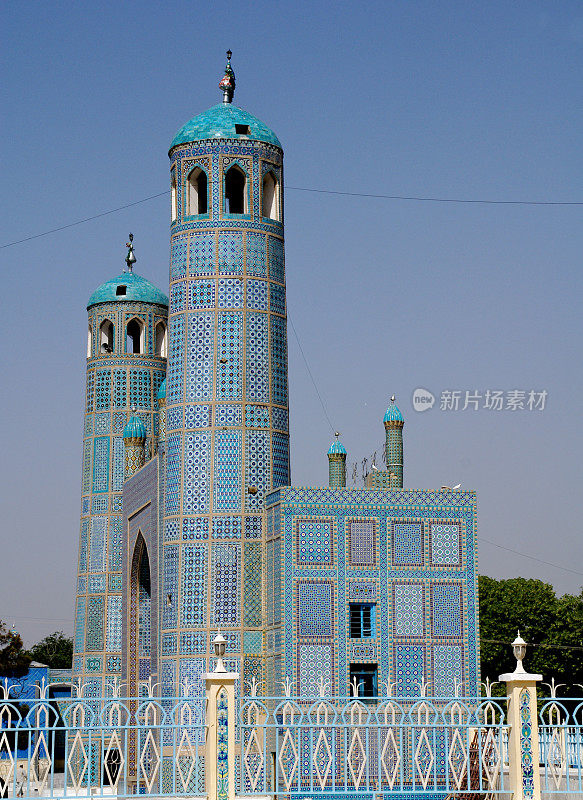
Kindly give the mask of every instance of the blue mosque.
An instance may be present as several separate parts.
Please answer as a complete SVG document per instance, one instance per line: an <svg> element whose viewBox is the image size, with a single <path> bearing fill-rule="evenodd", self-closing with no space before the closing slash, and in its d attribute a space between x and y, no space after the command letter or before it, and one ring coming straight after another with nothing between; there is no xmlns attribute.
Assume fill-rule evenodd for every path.
<svg viewBox="0 0 583 800"><path fill-rule="evenodd" d="M477 695L479 678L476 563L476 497L473 491L404 489L403 484L403 416L392 397L384 416L386 469L370 471L362 488L346 488L346 450L337 438L329 448L327 486L292 486L290 472L284 221L283 147L273 130L233 102L235 79L229 55L221 84L222 102L187 121L170 143L171 225L168 295L137 273L132 236L127 244L126 269L100 286L89 298L79 554L76 593L73 673L90 697L104 694L108 684L123 682L127 696L136 696L148 680L163 697L178 697L188 690L202 692L201 676L214 666L212 639L219 628L226 639L226 667L240 675L240 693L256 679L266 696L281 695L284 680L293 683L295 695L316 696L323 684L333 695Z"/></svg>

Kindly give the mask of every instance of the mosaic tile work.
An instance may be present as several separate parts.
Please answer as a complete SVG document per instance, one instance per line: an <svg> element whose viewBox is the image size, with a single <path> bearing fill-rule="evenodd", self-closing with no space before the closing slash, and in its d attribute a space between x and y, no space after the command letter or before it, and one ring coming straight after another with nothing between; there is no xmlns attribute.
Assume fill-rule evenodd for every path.
<svg viewBox="0 0 583 800"><path fill-rule="evenodd" d="M425 678L426 671L425 666L425 648L420 645L413 645L399 644L394 646L395 679L397 683L397 694L404 696L418 696L420 692L420 684Z"/></svg>
<svg viewBox="0 0 583 800"><path fill-rule="evenodd" d="M432 618L433 635L437 637L462 637L461 586L454 584L438 584L432 583L431 588Z"/></svg>
<svg viewBox="0 0 583 800"><path fill-rule="evenodd" d="M184 627L192 627L203 626L206 621L206 580L207 558L207 545L185 545L182 549L182 559L181 620Z"/></svg>
<svg viewBox="0 0 583 800"><path fill-rule="evenodd" d="M421 523L411 523L407 524L397 523L392 524L392 557L393 565L398 566L421 566L424 562L423 539L423 531Z"/></svg>
<svg viewBox="0 0 583 800"><path fill-rule="evenodd" d="M157 409L154 396L165 374L167 360L155 354L155 326L166 321L168 308L157 303L115 299L99 302L88 309L90 338L87 365L83 451L81 520L74 646L74 677L84 682L89 673L98 693L106 680L120 675L122 642L122 491L124 486L125 450L122 433L135 405L148 434L148 449L151 445ZM141 346L144 352L136 354L126 352L126 324L135 318L143 328ZM106 349L102 347L102 325L110 326ZM164 296L136 275L136 281L151 287L157 300ZM109 284L124 283L129 279L120 277Z"/></svg>
<svg viewBox="0 0 583 800"><path fill-rule="evenodd" d="M421 584L395 584L393 588L393 628L395 636L404 637L412 637L423 636L425 631L424 616L424 590Z"/></svg>
<svg viewBox="0 0 583 800"><path fill-rule="evenodd" d="M433 666L432 671L434 683L434 690L436 695L449 696L455 696L456 692L463 696L464 692L461 685L464 679L463 660L463 649L461 645L440 644L433 646L432 650Z"/></svg>
<svg viewBox="0 0 583 800"><path fill-rule="evenodd" d="M297 589L297 603L298 637L332 637L333 603L332 585L330 583L312 582L305 581L299 583Z"/></svg>
<svg viewBox="0 0 583 800"><path fill-rule="evenodd" d="M163 634L175 633L179 654L182 635L204 633L204 648L210 647L209 630L219 626L238 638L229 643L237 660L246 634L261 626L261 520L266 494L273 486L289 483L289 455L287 399L287 336L285 316L283 225L260 216L261 160L271 162L281 177L281 149L263 142L214 140L208 143L203 140L174 147L170 155L177 186L177 215L172 227L170 282L171 305L167 397L167 425L164 539L178 546L176 570L183 569L185 547L200 543L208 546L205 593L206 620L176 618ZM186 216L182 196L188 172L203 157L209 177L209 214ZM225 170L237 161L247 176L245 215L226 213L223 187ZM254 660L240 662L247 676L258 673Z"/></svg>
<svg viewBox="0 0 583 800"><path fill-rule="evenodd" d="M296 532L296 561L298 565L313 565L318 564L333 565L333 520L303 519L295 520Z"/></svg>
<svg viewBox="0 0 583 800"><path fill-rule="evenodd" d="M378 687L387 681L395 685L394 692L419 696L421 683L438 679L441 693L454 679L464 681L467 694L475 693L478 681L476 576L475 571L475 495L470 492L447 493L410 490L345 489L289 487L268 493L265 560L265 602L266 680L274 681L275 657L282 657L284 674L295 675L300 683L308 662L301 655L303 646L311 644L330 646L334 685L339 693L347 691L351 665L367 664L377 672ZM308 560L322 557L313 546L311 556L298 552L298 522L309 519L323 526L334 521L333 556L331 564ZM458 529L462 545L463 564L431 564L430 525L440 523ZM351 638L349 603L372 604L377 639L367 642ZM353 522L368 524L356 531L364 537L353 539L350 526ZM370 531L376 531L373 558ZM364 562L374 560L373 564L352 564L351 560Z"/></svg>
<svg viewBox="0 0 583 800"><path fill-rule="evenodd" d="M306 697L319 697L319 680L321 676L328 684L333 693L333 680L332 647L328 645L304 644L299 646L298 675L299 695Z"/></svg>
<svg viewBox="0 0 583 800"><path fill-rule="evenodd" d="M356 521L350 520L348 524L349 564L352 566L374 566L376 559L375 555L376 549L376 534L374 521L360 520L362 521Z"/></svg>
<svg viewBox="0 0 583 800"><path fill-rule="evenodd" d="M226 544L214 544L212 550L212 560L211 583L212 594L211 605L211 624L219 626L240 624L240 606L239 602L241 582L240 565L240 545Z"/></svg>
<svg viewBox="0 0 583 800"><path fill-rule="evenodd" d="M242 446L242 435L240 431L216 431L215 435L214 448L214 472L213 495L213 512L235 512L239 510L241 505L241 471L240 466L242 458L241 450Z"/></svg>
<svg viewBox="0 0 583 800"><path fill-rule="evenodd" d="M459 524L437 523L430 523L430 530L431 554L431 563L434 565L459 565L461 562L461 547L460 528Z"/></svg>

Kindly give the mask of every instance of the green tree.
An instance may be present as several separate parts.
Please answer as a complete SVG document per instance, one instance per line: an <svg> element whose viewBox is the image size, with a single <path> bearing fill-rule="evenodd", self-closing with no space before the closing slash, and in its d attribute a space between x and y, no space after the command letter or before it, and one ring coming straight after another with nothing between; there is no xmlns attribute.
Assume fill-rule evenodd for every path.
<svg viewBox="0 0 583 800"><path fill-rule="evenodd" d="M0 620L0 675L4 677L20 677L25 674L28 670L31 658L23 648L23 643L20 635L16 632L9 629L4 622Z"/></svg>
<svg viewBox="0 0 583 800"><path fill-rule="evenodd" d="M565 595L557 599L557 603L555 620L546 640L546 660L550 674L559 683L565 684L558 692L560 696L583 697L583 591L579 596Z"/></svg>
<svg viewBox="0 0 583 800"><path fill-rule="evenodd" d="M73 642L72 638L67 636L61 631L57 631L47 636L31 648L29 652L31 659L55 669L68 669L72 667L73 647Z"/></svg>
<svg viewBox="0 0 583 800"><path fill-rule="evenodd" d="M576 686L583 683L583 593L579 596L565 595L557 599L552 586L539 580L519 578L499 580L484 576L479 576L479 587L481 669L482 679L497 680L500 674L514 670L515 660L510 646L518 630L528 645L524 666L529 672L542 674L544 682L550 683L553 676L558 683L567 684L559 690L560 696L581 696L583 689ZM541 687L541 693L548 695L548 687ZM504 687L495 687L500 693Z"/></svg>

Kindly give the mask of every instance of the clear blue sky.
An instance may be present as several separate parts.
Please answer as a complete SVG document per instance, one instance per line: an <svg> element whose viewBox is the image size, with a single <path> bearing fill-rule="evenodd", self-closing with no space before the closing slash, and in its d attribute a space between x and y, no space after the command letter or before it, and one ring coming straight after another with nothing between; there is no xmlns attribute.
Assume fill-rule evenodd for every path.
<svg viewBox="0 0 583 800"><path fill-rule="evenodd" d="M322 2L209 4L143 2L12 2L2 4L3 116L1 245L167 190L169 184L167 150L175 131L192 116L221 100L218 88L227 47L232 49L237 81L235 101L274 128L286 150L286 186L382 194L478 199L583 201L582 142L583 7L580 2ZM478 490L480 537L583 573L581 522L581 267L583 248L583 206L524 206L435 204L305 193L287 188L286 241L289 311L329 414L353 460L368 456L383 443L382 415L393 392L405 416L405 486L427 488L457 484ZM77 551L87 298L97 285L121 271L128 231L134 232L139 272L166 289L168 280L169 199L165 196L92 222L2 250L3 418L0 618L17 625L29 643L55 629L71 630ZM322 485L327 477L326 449L333 438L290 328L290 385L293 483ZM545 412L439 411L413 412L410 393L419 385L432 390L548 390ZM552 582L559 592L580 592L583 577L480 543L480 572L499 577L536 576Z"/></svg>

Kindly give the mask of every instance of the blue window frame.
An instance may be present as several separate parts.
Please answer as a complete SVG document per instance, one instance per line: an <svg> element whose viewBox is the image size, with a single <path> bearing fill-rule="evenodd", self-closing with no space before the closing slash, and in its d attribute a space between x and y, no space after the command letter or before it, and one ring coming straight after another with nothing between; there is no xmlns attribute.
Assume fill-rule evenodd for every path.
<svg viewBox="0 0 583 800"><path fill-rule="evenodd" d="M372 638L376 635L375 626L375 604L355 603L351 603L349 611L350 638Z"/></svg>
<svg viewBox="0 0 583 800"><path fill-rule="evenodd" d="M357 697L377 697L377 678L378 668L377 664L371 663L364 664L350 664L350 695L353 695L355 683L356 683L357 693Z"/></svg>

